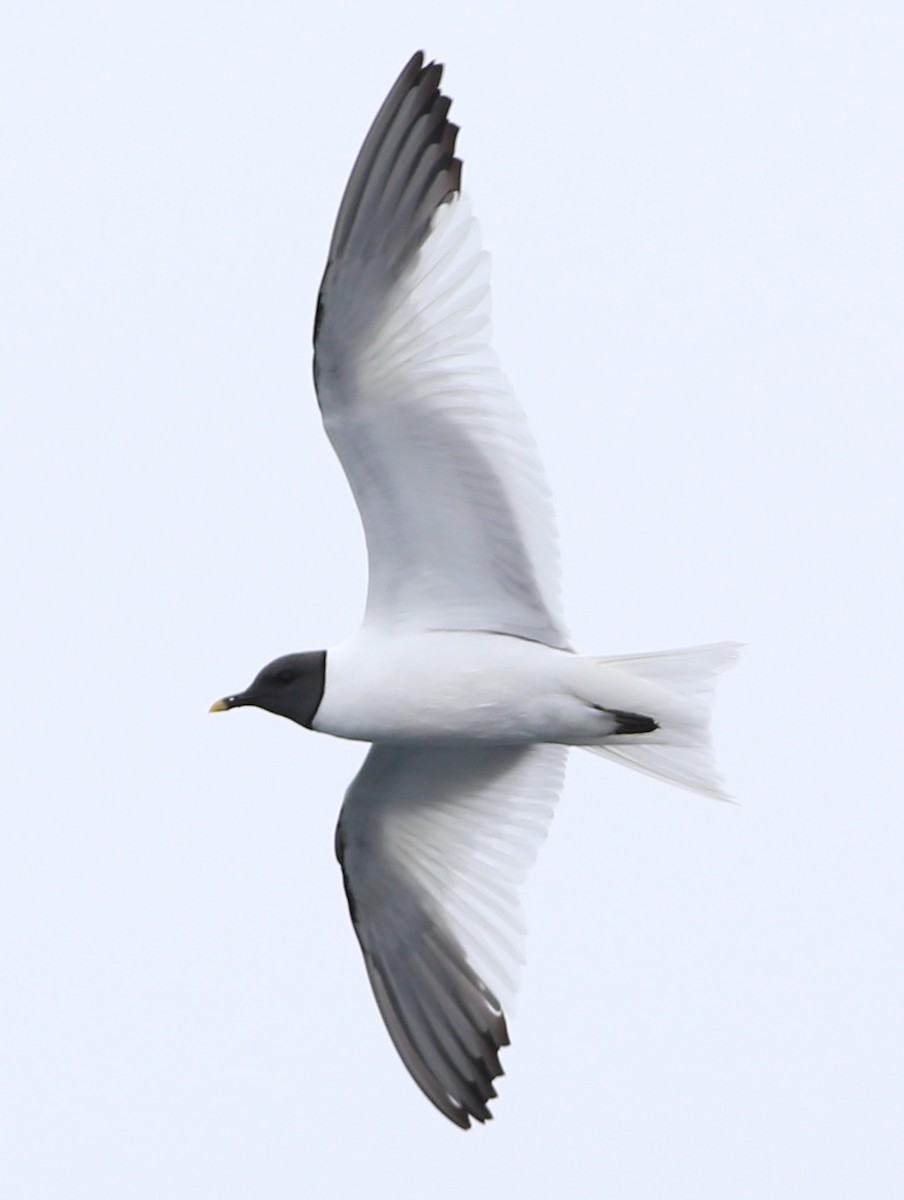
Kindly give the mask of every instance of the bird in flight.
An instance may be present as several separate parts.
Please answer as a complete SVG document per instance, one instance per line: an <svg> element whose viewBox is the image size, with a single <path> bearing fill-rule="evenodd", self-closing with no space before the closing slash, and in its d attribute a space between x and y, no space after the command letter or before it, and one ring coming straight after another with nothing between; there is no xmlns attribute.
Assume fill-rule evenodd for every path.
<svg viewBox="0 0 904 1200"><path fill-rule="evenodd" d="M545 836L560 791L568 747L579 746L702 794L725 798L709 746L709 709L715 676L737 655L733 643L618 658L582 657L571 648L561 612L556 526L543 469L525 419L489 344L489 265L461 183L449 98L440 89L442 67L416 53L393 85L363 142L339 208L317 306L313 372L324 426L351 485L365 531L370 574L361 630L333 649L287 654L264 667L246 690L215 702L212 712L253 704L313 730L372 744L345 797L334 839L350 911L376 1002L409 1074L438 1109L461 1128L489 1118L501 1048L509 1043L503 1004L513 991L522 935L517 890Z"/></svg>

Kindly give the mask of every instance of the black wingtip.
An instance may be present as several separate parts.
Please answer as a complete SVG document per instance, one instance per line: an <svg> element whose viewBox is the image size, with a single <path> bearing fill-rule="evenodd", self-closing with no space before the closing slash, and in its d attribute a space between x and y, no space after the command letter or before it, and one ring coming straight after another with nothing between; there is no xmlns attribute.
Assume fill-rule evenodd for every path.
<svg viewBox="0 0 904 1200"><path fill-rule="evenodd" d="M370 244L375 237L383 238L399 207L421 233L431 205L435 207L460 189L461 162L453 156L458 128L446 119L451 100L440 91L444 65L433 60L425 65L423 51L418 50L409 60L390 89L371 126L355 162L339 209L328 260L333 261L346 252L373 253L376 246ZM405 194L404 184L420 169L420 189ZM367 217L380 217L382 227L368 236ZM423 136L407 141L415 126L423 129Z"/></svg>

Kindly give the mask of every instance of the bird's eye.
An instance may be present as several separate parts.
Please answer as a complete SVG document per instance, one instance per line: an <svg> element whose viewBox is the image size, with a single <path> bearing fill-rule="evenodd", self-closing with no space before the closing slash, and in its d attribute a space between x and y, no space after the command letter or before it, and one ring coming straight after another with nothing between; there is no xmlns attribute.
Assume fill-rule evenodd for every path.
<svg viewBox="0 0 904 1200"><path fill-rule="evenodd" d="M286 668L278 672L275 677L275 682L280 685L288 685L294 680L294 672L290 669Z"/></svg>

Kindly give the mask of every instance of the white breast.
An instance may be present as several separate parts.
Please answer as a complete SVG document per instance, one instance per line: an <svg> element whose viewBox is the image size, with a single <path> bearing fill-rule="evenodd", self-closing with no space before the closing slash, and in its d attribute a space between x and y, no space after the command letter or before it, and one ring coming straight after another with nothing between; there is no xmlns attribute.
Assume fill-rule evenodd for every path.
<svg viewBox="0 0 904 1200"><path fill-rule="evenodd" d="M353 638L328 652L324 696L312 727L334 735L363 741L460 740L529 741L558 740L549 734L574 723L579 705L568 684L568 671L577 660L570 653L514 637L468 632L441 632L384 638L365 628Z"/></svg>

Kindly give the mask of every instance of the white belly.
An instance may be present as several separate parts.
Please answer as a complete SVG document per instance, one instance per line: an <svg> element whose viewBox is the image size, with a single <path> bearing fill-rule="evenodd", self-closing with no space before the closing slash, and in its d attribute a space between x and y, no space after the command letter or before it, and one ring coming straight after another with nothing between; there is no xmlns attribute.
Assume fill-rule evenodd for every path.
<svg viewBox="0 0 904 1200"><path fill-rule="evenodd" d="M613 728L613 723L600 708L593 689L580 686L590 670L595 684L599 668L570 653L509 636L464 632L432 633L382 638L363 630L353 638L328 652L324 695L312 728L341 737L371 742L400 741L474 740L578 743L598 740Z"/></svg>

